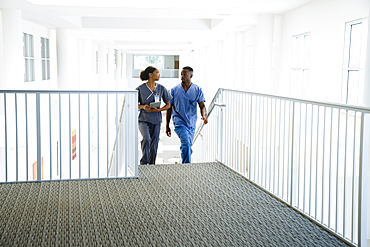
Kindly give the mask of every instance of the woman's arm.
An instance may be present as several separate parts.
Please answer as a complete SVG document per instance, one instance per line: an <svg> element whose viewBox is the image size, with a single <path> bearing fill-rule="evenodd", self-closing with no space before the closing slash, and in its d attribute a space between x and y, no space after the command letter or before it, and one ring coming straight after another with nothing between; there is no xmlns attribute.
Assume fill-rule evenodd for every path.
<svg viewBox="0 0 370 247"><path fill-rule="evenodd" d="M165 106L162 106L164 107L158 109L153 107L150 107L150 105L148 110L146 109L144 109L148 112L159 112L164 111L170 108L171 106L170 101L167 101Z"/></svg>

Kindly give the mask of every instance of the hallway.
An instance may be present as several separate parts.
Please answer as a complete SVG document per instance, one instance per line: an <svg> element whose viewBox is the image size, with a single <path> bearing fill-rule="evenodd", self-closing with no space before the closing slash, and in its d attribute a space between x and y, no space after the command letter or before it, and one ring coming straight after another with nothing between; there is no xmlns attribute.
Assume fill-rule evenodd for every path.
<svg viewBox="0 0 370 247"><path fill-rule="evenodd" d="M146 166L139 166L140 175L138 179L116 179L4 184L0 184L0 246L16 245L21 246L29 245L36 246L166 246L347 246L341 241L285 205L264 192L233 171L219 163L182 164Z"/></svg>

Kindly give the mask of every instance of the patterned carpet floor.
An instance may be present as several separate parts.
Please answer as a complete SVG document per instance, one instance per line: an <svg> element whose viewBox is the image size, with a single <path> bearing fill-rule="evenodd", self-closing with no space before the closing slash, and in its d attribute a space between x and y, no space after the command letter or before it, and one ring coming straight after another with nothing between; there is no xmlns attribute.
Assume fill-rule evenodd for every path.
<svg viewBox="0 0 370 247"><path fill-rule="evenodd" d="M139 179L117 179L7 184L0 184L0 246L348 246L344 243L271 196L265 193L242 177L221 164L215 163L202 163L200 164L139 166Z"/></svg>

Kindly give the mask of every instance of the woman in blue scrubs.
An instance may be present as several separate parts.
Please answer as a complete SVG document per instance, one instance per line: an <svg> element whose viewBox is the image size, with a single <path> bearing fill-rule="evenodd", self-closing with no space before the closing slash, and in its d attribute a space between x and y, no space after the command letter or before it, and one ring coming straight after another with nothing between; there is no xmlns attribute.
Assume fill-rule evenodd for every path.
<svg viewBox="0 0 370 247"><path fill-rule="evenodd" d="M138 90L138 100L139 104L138 107L140 111L139 116L139 129L142 135L143 139L141 142L142 156L140 163L142 165L151 164L155 164L157 153L162 116L161 111L165 111L171 107L170 100L172 97L165 87L157 83L160 78L160 72L154 67L150 66L140 72L140 79L147 82L142 84L135 89ZM162 101L161 99L167 104L161 108L150 106L150 103Z"/></svg>

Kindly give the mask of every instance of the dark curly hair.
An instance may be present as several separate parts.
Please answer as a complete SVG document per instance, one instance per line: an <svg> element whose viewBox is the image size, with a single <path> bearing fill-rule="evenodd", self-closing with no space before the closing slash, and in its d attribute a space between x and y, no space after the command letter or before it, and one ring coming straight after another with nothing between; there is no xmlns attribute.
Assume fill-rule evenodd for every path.
<svg viewBox="0 0 370 247"><path fill-rule="evenodd" d="M155 72L153 71L157 70L156 68L152 66L148 66L146 69L141 71L140 74L140 78L142 81L150 79L149 78L149 74Z"/></svg>

